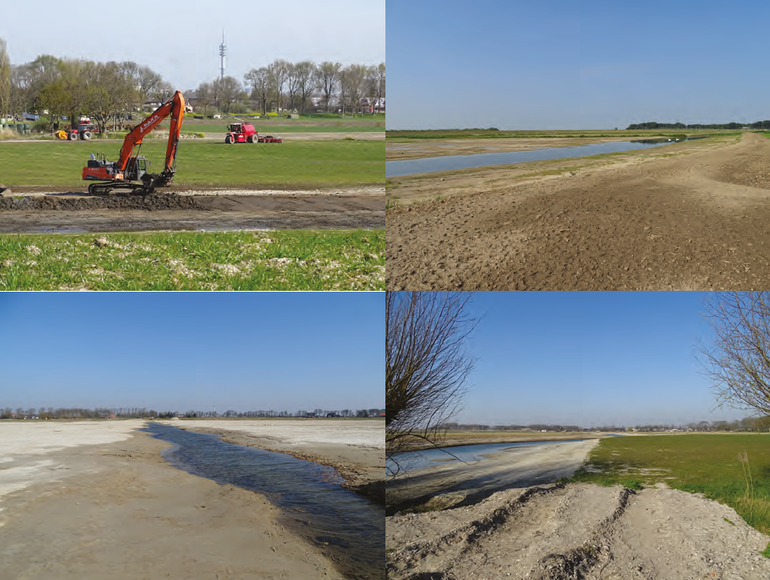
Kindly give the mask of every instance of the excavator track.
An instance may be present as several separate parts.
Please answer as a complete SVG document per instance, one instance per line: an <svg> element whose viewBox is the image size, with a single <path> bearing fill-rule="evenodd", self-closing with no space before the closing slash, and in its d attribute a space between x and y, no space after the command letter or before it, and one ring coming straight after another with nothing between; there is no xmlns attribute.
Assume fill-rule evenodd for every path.
<svg viewBox="0 0 770 580"><path fill-rule="evenodd" d="M154 193L154 188L146 188L143 184L120 181L111 181L113 182L94 183L90 184L88 188L89 195L105 195L117 190L124 190L125 193L130 195L135 194L145 195Z"/></svg>

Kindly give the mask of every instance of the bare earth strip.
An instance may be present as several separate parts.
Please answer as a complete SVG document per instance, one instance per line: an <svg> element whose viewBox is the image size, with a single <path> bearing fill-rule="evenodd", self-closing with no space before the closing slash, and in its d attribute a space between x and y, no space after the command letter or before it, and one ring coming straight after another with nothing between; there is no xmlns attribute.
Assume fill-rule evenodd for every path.
<svg viewBox="0 0 770 580"><path fill-rule="evenodd" d="M315 578L343 579L328 559L281 524L279 511L261 495L188 474L169 465L159 453L170 445L133 429L143 426L141 420L109 423L59 423L27 425L0 424L0 491L0 559L3 578L25 579L101 580L107 578L203 580L224 579Z"/></svg>
<svg viewBox="0 0 770 580"><path fill-rule="evenodd" d="M174 426L187 430L218 434L224 441L288 454L295 457L334 467L344 479L348 488L378 502L384 502L385 472L385 441L384 420L334 420L330 419L316 420L271 420L250 421L246 420L228 421L207 420L175 422Z"/></svg>
<svg viewBox="0 0 770 580"><path fill-rule="evenodd" d="M346 190L323 192L280 192L276 191L224 190L195 192L181 191L177 194L150 196L91 196L87 194L58 193L30 191L20 197L0 197L0 233L145 231L162 230L216 230L321 228L344 229L372 229L385 227L385 203L382 188L362 188L356 191Z"/></svg>
<svg viewBox="0 0 770 580"><path fill-rule="evenodd" d="M759 288L770 276L770 243L767 226L770 221L770 139L747 132L739 142L732 136L662 147L649 151L602 158L530 164L506 168L487 168L397 180L387 195L399 205L387 212L387 289L577 290L698 290Z"/></svg>
<svg viewBox="0 0 770 580"><path fill-rule="evenodd" d="M608 488L586 484L540 486L499 492L480 504L434 513L399 515L387 518L386 531L388 578L394 580L439 579L447 580L503 578L609 580L666 580L674 578L706 578L760 580L770 577L770 561L759 554L770 538L751 528L730 508L691 494L670 489L646 489L638 493L617 487Z"/></svg>

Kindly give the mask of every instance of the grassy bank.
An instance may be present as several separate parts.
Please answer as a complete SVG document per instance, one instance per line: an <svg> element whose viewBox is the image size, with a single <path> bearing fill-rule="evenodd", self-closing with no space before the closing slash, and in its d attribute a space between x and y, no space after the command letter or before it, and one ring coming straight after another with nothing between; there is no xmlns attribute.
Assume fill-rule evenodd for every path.
<svg viewBox="0 0 770 580"><path fill-rule="evenodd" d="M357 231L298 231L283 230L268 232L166 233L142 233L54 235L0 235L0 290L360 290L384 290L385 252L385 230Z"/></svg>
<svg viewBox="0 0 770 580"><path fill-rule="evenodd" d="M610 485L620 484L632 488L646 487L662 482L673 488L693 493L701 493L706 497L734 508L751 526L764 533L770 533L770 434L684 434L672 435L629 437L614 437L603 439L592 452L585 466L574 475L573 480ZM739 454L745 453L749 462L739 461Z"/></svg>
<svg viewBox="0 0 770 580"><path fill-rule="evenodd" d="M180 143L177 159L176 183L185 186L221 186L234 185L281 189L300 189L379 184L384 182L385 143L381 141L336 140L332 141L290 141L279 144L245 144L231 145L210 141L184 141ZM0 175L4 184L12 189L16 186L52 186L86 190L86 184L81 179L81 171L91 153L104 152L109 160L117 160L121 142L85 142L51 141L28 143L8 142L0 143ZM163 140L150 140L143 145L141 152L152 163L150 170L157 173L161 170L166 146Z"/></svg>

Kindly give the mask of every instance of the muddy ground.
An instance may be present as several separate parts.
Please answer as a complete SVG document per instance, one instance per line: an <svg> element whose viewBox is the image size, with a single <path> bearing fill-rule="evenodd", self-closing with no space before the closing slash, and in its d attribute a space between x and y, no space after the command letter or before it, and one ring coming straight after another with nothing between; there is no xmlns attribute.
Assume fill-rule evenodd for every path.
<svg viewBox="0 0 770 580"><path fill-rule="evenodd" d="M0 557L3 578L25 579L100 580L107 578L155 579L170 578L181 580L307 578L344 579L324 549L310 544L289 528L282 515L264 496L229 485L222 485L172 467L159 454L171 445L134 430L144 425L143 421L33 424L7 423L0 425Z"/></svg>
<svg viewBox="0 0 770 580"><path fill-rule="evenodd" d="M308 228L359 229L385 228L385 204L382 187L367 187L358 189L311 192L297 191L261 191L244 189L187 191L148 195L113 195L94 196L82 193L45 191L40 188L29 188L0 196L0 233L84 232L179 230L301 229Z"/></svg>
<svg viewBox="0 0 770 580"><path fill-rule="evenodd" d="M389 180L388 200L395 207L387 211L387 289L575 290L686 290L751 289L763 287L770 275L770 139L750 132L741 137L719 137L658 147L651 150L592 158L530 163Z"/></svg>
<svg viewBox="0 0 770 580"><path fill-rule="evenodd" d="M288 454L298 458L334 467L345 481L345 487L379 503L385 503L385 443L384 420L351 420L303 419L276 421L224 421L210 420L173 422L174 426L183 429L220 435L224 441Z"/></svg>
<svg viewBox="0 0 770 580"><path fill-rule="evenodd" d="M676 579L763 580L770 577L770 560L760 555L770 539L747 525L733 509L698 496L670 489L647 489L636 492L618 487L604 487L587 484L554 484L499 492L477 505L431 513L397 515L386 519L386 545L388 578L392 580L445 580L510 578L540 580L665 580Z"/></svg>

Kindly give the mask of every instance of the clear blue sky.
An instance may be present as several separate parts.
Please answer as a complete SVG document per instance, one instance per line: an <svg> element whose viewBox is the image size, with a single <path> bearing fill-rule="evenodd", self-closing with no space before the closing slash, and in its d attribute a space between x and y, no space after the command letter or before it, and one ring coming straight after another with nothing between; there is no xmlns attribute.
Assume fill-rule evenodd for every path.
<svg viewBox="0 0 770 580"><path fill-rule="evenodd" d="M150 67L179 90L195 89L201 82L211 81L219 76L220 61L218 51L223 28L228 49L226 73L240 80L251 69L267 65L279 58L294 62L309 60L319 63L326 60L350 64L378 64L385 61L385 0L325 0L321 2L298 0L292 2L235 0L222 3L194 0L186 2L158 2L151 0L136 0L128 3L111 0L96 3L89 0L41 0L29 6L6 4L0 22L0 37L6 41L11 63L17 65L32 61L41 54L98 61L133 61Z"/></svg>
<svg viewBox="0 0 770 580"><path fill-rule="evenodd" d="M457 421L468 423L505 424L559 423L585 426L677 423L705 420L729 420L749 416L748 412L716 408L716 400L696 358L699 351L698 340L710 345L711 330L701 314L704 310L703 294L692 292L482 292L474 294L468 313L480 321L467 343L468 351L479 360L468 380L469 392Z"/></svg>
<svg viewBox="0 0 770 580"><path fill-rule="evenodd" d="M470 3L463 0L387 0L387 41L389 66L388 129L416 128L495 127L502 129L608 129L645 121L696 123L747 122L769 118L770 77L764 73L770 48L770 36L762 29L770 14L770 4L754 0L651 0L640 2L609 0L543 0L536 2L509 0L479 0Z"/></svg>
<svg viewBox="0 0 770 580"><path fill-rule="evenodd" d="M144 407L157 410L218 410L291 410L384 408L384 293L169 293L0 293L0 407Z"/></svg>

